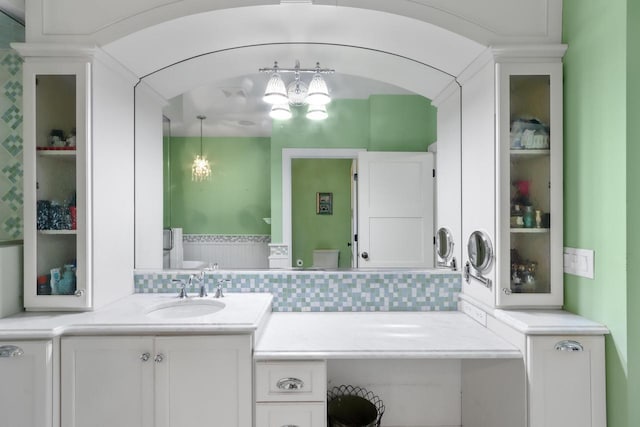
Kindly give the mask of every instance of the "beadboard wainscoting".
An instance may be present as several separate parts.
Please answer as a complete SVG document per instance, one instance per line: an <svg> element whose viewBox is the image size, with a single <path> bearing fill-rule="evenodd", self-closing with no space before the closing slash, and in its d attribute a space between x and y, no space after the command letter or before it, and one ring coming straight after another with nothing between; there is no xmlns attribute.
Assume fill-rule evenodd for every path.
<svg viewBox="0 0 640 427"><path fill-rule="evenodd" d="M220 280L225 280L223 287L225 292L267 292L273 294L273 311L279 312L326 311L448 311L457 309L458 296L461 290L461 275L449 272L401 271L381 271L377 272L365 271L256 271L252 272L226 271L220 270L208 272L205 279L210 292L214 290ZM169 272L159 272L137 271L134 277L135 293L177 293L180 287L172 279L188 280L189 274L183 271ZM194 294L195 289L189 289L190 294Z"/></svg>
<svg viewBox="0 0 640 427"><path fill-rule="evenodd" d="M227 269L268 268L269 244L271 240L269 235L222 235L200 234L184 234L183 241L184 260L194 260L201 261L206 265L212 265L216 264L221 268Z"/></svg>

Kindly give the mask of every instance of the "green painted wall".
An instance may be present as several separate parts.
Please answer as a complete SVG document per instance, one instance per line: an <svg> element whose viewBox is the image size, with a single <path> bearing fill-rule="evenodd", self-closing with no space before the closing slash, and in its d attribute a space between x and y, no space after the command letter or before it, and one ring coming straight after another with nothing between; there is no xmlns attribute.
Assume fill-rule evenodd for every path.
<svg viewBox="0 0 640 427"><path fill-rule="evenodd" d="M640 426L640 358L640 227L639 215L640 211L640 192L637 187L640 182L640 143L640 98L640 52L638 48L640 44L640 3L636 0L627 0L627 25L628 37L626 49L627 57L627 196L627 301L628 324L627 335L628 348L629 420Z"/></svg>
<svg viewBox="0 0 640 427"><path fill-rule="evenodd" d="M192 182L191 177L191 165L195 155L200 152L200 138L172 137L170 147L171 164L170 171L171 227L182 227L187 234L270 234L270 226L261 219L270 216L270 191L269 138L203 138L203 154L210 161L213 171L211 180L202 182Z"/></svg>
<svg viewBox="0 0 640 427"><path fill-rule="evenodd" d="M358 148L377 151L425 151L436 139L436 110L426 98L417 95L399 96L380 95L364 100L335 100L328 106L329 118L318 123L305 118L303 109L293 111L294 116L291 120L282 122L274 121L272 138L204 138L204 153L213 164L214 176L210 182L197 183L191 182L190 167L194 155L199 152L199 138L171 137L170 166L171 187L165 183L165 205L164 220L165 226L182 227L185 233L247 234L271 234L273 242L282 242L282 148ZM271 217L273 225L269 226L262 221L262 217ZM165 145L165 169L168 150Z"/></svg>
<svg viewBox="0 0 640 427"><path fill-rule="evenodd" d="M352 161L347 159L293 159L292 164L292 209L295 214L292 219L293 236L292 247L292 260L302 259L305 267L311 267L313 262L313 249L339 249L339 268L351 268L351 250L347 245L351 237L351 197L350 174ZM322 215L316 214L316 192L333 192L333 215Z"/></svg>
<svg viewBox="0 0 640 427"><path fill-rule="evenodd" d="M282 242L282 200L281 196L282 180L282 159L281 154L283 148L359 148L371 151L426 151L429 145L436 140L436 110L426 98L416 95L393 96L387 95L375 95L366 100L336 100L328 105L329 118L321 122L313 122L306 119L303 110L294 112L294 116L291 120L283 122L274 121L271 144L271 190L272 242Z"/></svg>
<svg viewBox="0 0 640 427"><path fill-rule="evenodd" d="M371 140L367 150L374 151L424 151L426 147L437 139L436 129L437 109L425 98L420 96L384 95L375 95L370 97L370 132ZM402 145L402 149L396 149L399 141Z"/></svg>
<svg viewBox="0 0 640 427"><path fill-rule="evenodd" d="M595 279L591 280L565 274L565 309L607 324L612 333L606 338L607 397L608 427L637 426L637 422L629 424L627 376L628 364L628 337L627 287L629 279L625 249L628 245L627 222L627 190L637 191L637 182L628 181L627 172L627 128L627 66L626 62L627 48L627 0L613 0L605 1L565 0L563 8L563 39L569 46L564 62L564 111L565 141L564 155L565 225L564 246L595 249Z"/></svg>

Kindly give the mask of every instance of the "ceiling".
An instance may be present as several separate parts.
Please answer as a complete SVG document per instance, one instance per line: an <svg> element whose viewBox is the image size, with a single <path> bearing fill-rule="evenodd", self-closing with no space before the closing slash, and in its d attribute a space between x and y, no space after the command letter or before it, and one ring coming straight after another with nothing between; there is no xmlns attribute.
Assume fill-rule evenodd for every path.
<svg viewBox="0 0 640 427"><path fill-rule="evenodd" d="M171 119L171 133L175 136L198 136L200 131L197 115L204 115L208 118L203 123L203 134L211 136L226 136L239 137L262 136L267 137L271 135L272 121L268 114L271 106L261 100L269 75L261 72L222 80L198 87L171 99L169 105L165 110L165 115ZM367 99L370 95L385 94L407 95L413 92L390 84L366 78L336 72L335 74L324 76L329 88L332 99ZM293 79L293 74L283 74L283 78L287 84ZM303 75L301 80L308 83L311 75ZM326 108L331 115L331 103ZM259 64L265 67L273 64ZM314 63L307 64L312 67ZM301 64L303 68L307 65Z"/></svg>
<svg viewBox="0 0 640 427"><path fill-rule="evenodd" d="M0 0L0 10L10 16L24 24L25 20L25 0Z"/></svg>

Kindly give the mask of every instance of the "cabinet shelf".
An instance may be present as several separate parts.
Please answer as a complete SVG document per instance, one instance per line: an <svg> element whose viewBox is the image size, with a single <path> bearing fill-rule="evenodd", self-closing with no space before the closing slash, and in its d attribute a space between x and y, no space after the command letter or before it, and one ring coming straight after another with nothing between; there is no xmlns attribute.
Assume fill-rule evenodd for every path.
<svg viewBox="0 0 640 427"><path fill-rule="evenodd" d="M38 230L39 235L40 234L49 235L73 235L77 234L77 230L73 229L74 230L68 230L64 229L66 230Z"/></svg>
<svg viewBox="0 0 640 427"><path fill-rule="evenodd" d="M38 149L36 154L40 157L49 158L55 158L63 160L75 161L76 155L76 149L62 150Z"/></svg>
<svg viewBox="0 0 640 427"><path fill-rule="evenodd" d="M510 231L515 234L543 234L548 233L550 232L550 228L511 228Z"/></svg>
<svg viewBox="0 0 640 427"><path fill-rule="evenodd" d="M550 149L511 149L510 152L511 156L516 158L523 157L541 157L550 155Z"/></svg>

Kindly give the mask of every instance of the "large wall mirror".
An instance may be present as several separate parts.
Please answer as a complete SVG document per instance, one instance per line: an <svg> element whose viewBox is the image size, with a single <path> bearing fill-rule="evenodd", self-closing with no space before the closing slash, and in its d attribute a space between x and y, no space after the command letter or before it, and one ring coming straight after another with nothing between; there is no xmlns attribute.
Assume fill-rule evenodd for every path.
<svg viewBox="0 0 640 427"><path fill-rule="evenodd" d="M451 71L459 72L465 60L453 59L445 66L432 66L429 60L418 60L378 49L336 44L284 44L273 43L222 49L185 57L164 66L140 63L146 72L136 90L136 269L172 268L170 250L182 250L183 267L191 268L258 269L269 267L268 257L282 250L277 244L290 243L287 268L332 264L337 250L337 268L354 268L358 254L352 234L358 229L353 175L358 165L351 159L292 159L290 164L292 189L290 208L283 201L283 149L362 150L369 152L426 152L437 141L435 160L438 177L431 201L434 221L429 229L418 230L432 241L436 229L446 225L459 240L461 226L460 199L460 89ZM327 107L329 118L320 122L306 119L303 108L292 108L293 116L288 122L271 120L268 107L261 100L269 75L257 73L258 68L272 65L275 59L283 66L293 66L298 59L302 66L322 65L336 69L336 73L326 77L333 100ZM192 159L201 152L211 162L211 178L200 183L191 179ZM124 37L115 49L128 50L127 40L133 45L140 39ZM432 256L428 267L434 267L433 243L429 243ZM169 103L154 98L149 92L158 94ZM398 187L392 196L403 195L403 189ZM443 57L434 57L434 63L443 62ZM326 205L333 214L326 214Z"/></svg>

